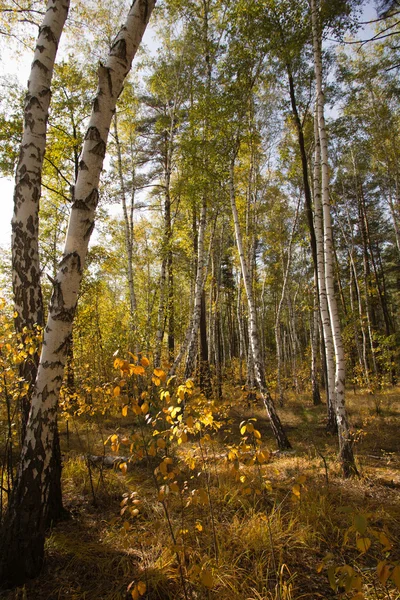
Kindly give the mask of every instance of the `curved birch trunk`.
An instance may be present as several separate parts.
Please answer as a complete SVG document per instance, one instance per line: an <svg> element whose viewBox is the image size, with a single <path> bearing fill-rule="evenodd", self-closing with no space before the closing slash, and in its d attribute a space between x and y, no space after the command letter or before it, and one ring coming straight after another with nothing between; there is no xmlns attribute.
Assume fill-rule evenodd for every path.
<svg viewBox="0 0 400 600"><path fill-rule="evenodd" d="M243 244L236 204L234 182L234 159L232 159L230 167L230 179L229 183L230 191L230 200L234 224L236 243L238 250L241 268L248 304L250 341L251 353L253 357L255 377L270 421L271 427L279 449L281 450L290 449L291 445L287 437L275 408L272 398L266 384L264 368L261 355L256 319L256 312L249 270L244 255Z"/></svg>
<svg viewBox="0 0 400 600"><path fill-rule="evenodd" d="M100 64L98 74L98 88L83 148L75 190L75 200L72 207L64 252L54 286L40 361L17 478L0 534L0 581L2 586L19 584L39 574L43 562L46 512L49 498L49 484L52 474L52 453L59 393L62 382L68 347L89 240L94 225L95 211L98 200L98 184L104 160L109 130L117 101L155 4L155 0L139 0L132 4L126 22L116 37L105 65Z"/></svg>
<svg viewBox="0 0 400 600"><path fill-rule="evenodd" d="M345 404L345 357L342 339L339 315L334 286L334 259L332 225L329 196L329 180L328 147L325 124L324 111L324 98L322 82L321 36L320 38L316 0L311 0L311 9L313 42L314 62L316 81L318 128L321 150L322 198L324 233L324 240L325 278L327 298L332 329L336 364L335 383L335 408L338 427L340 458L342 465L344 476L349 476L357 472L354 460L352 441L349 429Z"/></svg>

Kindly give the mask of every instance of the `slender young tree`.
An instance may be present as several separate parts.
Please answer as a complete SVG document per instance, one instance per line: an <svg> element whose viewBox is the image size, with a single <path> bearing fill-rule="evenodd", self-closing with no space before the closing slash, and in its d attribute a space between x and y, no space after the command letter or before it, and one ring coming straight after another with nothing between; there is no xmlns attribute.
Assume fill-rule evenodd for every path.
<svg viewBox="0 0 400 600"><path fill-rule="evenodd" d="M322 77L321 38L318 11L318 0L311 0L312 31L315 75L316 79L316 94L318 133L321 152L321 183L324 237L324 263L326 292L332 332L335 355L335 390L334 405L338 429L340 457L344 475L348 476L357 473L353 452L353 446L348 423L347 413L345 405L345 375L346 368L340 321L334 286L334 257L332 224L329 194L329 179L328 146L324 113L324 97Z"/></svg>
<svg viewBox="0 0 400 600"><path fill-rule="evenodd" d="M242 237L236 203L235 192L234 172L235 164L235 157L233 157L230 165L229 186L231 207L234 225L236 243L239 255L242 275L247 298L249 317L250 349L253 357L255 375L258 387L262 397L279 450L291 449L291 445L288 439L276 410L271 396L266 383L264 367L261 355L259 336L257 325L256 311L250 274L244 252Z"/></svg>

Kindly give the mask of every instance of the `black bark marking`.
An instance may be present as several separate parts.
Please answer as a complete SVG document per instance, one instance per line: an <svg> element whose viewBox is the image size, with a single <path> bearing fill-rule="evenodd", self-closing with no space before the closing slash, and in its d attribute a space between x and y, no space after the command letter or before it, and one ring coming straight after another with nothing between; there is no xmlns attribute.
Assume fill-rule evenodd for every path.
<svg viewBox="0 0 400 600"><path fill-rule="evenodd" d="M31 214L28 218L26 225L27 230L33 235L35 232L34 221L32 216Z"/></svg>
<svg viewBox="0 0 400 600"><path fill-rule="evenodd" d="M85 201L86 200L81 199L77 199L72 205L72 209L82 210L86 211L90 210Z"/></svg>
<svg viewBox="0 0 400 600"><path fill-rule="evenodd" d="M100 105L99 101L98 96L96 96L93 102L93 112L98 113L100 110Z"/></svg>
<svg viewBox="0 0 400 600"><path fill-rule="evenodd" d="M36 46L36 50L38 50L41 54L46 48L46 47L42 45L37 44L39 45Z"/></svg>
<svg viewBox="0 0 400 600"><path fill-rule="evenodd" d="M43 37L49 41L53 42L56 46L58 45L56 36L54 34L52 30L49 26L45 25L42 25L39 29L39 37L43 35Z"/></svg>
<svg viewBox="0 0 400 600"><path fill-rule="evenodd" d="M90 151L90 153L94 154L101 157L102 158L104 158L106 153L106 143L102 140L101 139Z"/></svg>
<svg viewBox="0 0 400 600"><path fill-rule="evenodd" d="M88 168L86 164L82 159L79 164L80 171L81 170L88 170Z"/></svg>
<svg viewBox="0 0 400 600"><path fill-rule="evenodd" d="M82 272L81 267L81 262L80 255L75 251L70 253L63 257L61 261L59 266L63 273L67 273L69 268L72 270L76 270L80 273ZM70 266L67 265L70 261Z"/></svg>
<svg viewBox="0 0 400 600"><path fill-rule="evenodd" d="M70 340L69 336L67 336L55 351L56 354L62 353L65 357L66 356L68 349Z"/></svg>
<svg viewBox="0 0 400 600"><path fill-rule="evenodd" d="M37 67L44 72L47 73L49 70L46 65L45 65L38 59L37 59L33 61L32 66L32 67L36 66Z"/></svg>
<svg viewBox="0 0 400 600"><path fill-rule="evenodd" d="M85 136L85 140L101 140L101 136L99 131L96 127L92 126L88 128L88 129Z"/></svg>
<svg viewBox="0 0 400 600"><path fill-rule="evenodd" d="M51 92L50 88L45 88L39 93L39 97L43 98L44 97L48 95L49 96L51 96Z"/></svg>
<svg viewBox="0 0 400 600"><path fill-rule="evenodd" d="M65 364L61 361L46 361L40 364L44 369L48 369L48 368L52 369L59 368L63 368ZM47 391L47 386L44 387L42 393L42 399L43 397L47 398L48 394ZM44 395L47 394L46 396ZM43 423L43 418L42 421Z"/></svg>
<svg viewBox="0 0 400 600"><path fill-rule="evenodd" d="M56 320L69 323L72 323L74 318L75 311L75 307L73 307L69 309L64 308L60 310L56 313L53 313L53 319Z"/></svg>
<svg viewBox="0 0 400 600"><path fill-rule="evenodd" d="M92 221L88 219L86 222L88 226L88 227L83 237L84 237L85 240L90 238L91 235L93 231L95 225L94 221Z"/></svg>
<svg viewBox="0 0 400 600"><path fill-rule="evenodd" d="M111 48L110 53L111 56L115 56L125 61L126 61L127 54L126 41L123 39L119 39L114 42L114 43Z"/></svg>
<svg viewBox="0 0 400 600"><path fill-rule="evenodd" d="M27 95L26 98L25 109L26 111L31 110L34 108L37 108L42 109L41 104L37 97L29 95Z"/></svg>
<svg viewBox="0 0 400 600"><path fill-rule="evenodd" d="M99 193L97 189L98 188L94 188L90 194L85 198L85 202L90 208L95 209L97 206L99 198Z"/></svg>

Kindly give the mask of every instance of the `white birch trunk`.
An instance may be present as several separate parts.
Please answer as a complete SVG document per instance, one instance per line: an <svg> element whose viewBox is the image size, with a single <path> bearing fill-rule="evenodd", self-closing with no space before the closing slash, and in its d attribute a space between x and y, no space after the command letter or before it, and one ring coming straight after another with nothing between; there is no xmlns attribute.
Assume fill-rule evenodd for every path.
<svg viewBox="0 0 400 600"><path fill-rule="evenodd" d="M321 151L321 178L324 236L325 282L334 346L336 366L335 379L335 407L338 430L340 454L344 475L348 476L356 472L352 447L352 442L349 429L345 404L345 357L338 309L334 287L334 258L332 225L329 196L329 177L328 148L324 112L324 98L322 78L321 39L317 5L317 0L311 0L311 8L313 43L314 63L316 82L318 129Z"/></svg>
<svg viewBox="0 0 400 600"><path fill-rule="evenodd" d="M35 324L43 326L43 309L40 276L39 251L39 207L41 192L41 182L46 140L47 126L51 93L50 88L59 41L68 14L69 0L49 0L43 22L40 28L28 83L28 88L25 100L23 133L18 164L16 169L14 195L14 211L12 219L12 273L14 300L14 308L18 315L15 320L16 330L21 333L25 327L31 331ZM22 378L32 386L36 377L38 356L21 366L20 373ZM29 415L30 399L30 394L22 398L22 440L25 434L25 426Z"/></svg>
<svg viewBox="0 0 400 600"><path fill-rule="evenodd" d="M100 64L98 73L99 83L85 140L75 188L75 200L72 207L64 252L54 286L36 383L32 397L30 413L16 483L3 523L0 539L0 580L15 584L37 574L41 568L43 557L45 526L44 520L51 476L51 461L59 392L63 379L64 367L67 357L68 341L72 328L89 240L93 228L98 196L97 188L104 159L109 130L117 101L155 4L155 0L142 0L133 2L125 24L115 39L105 65Z"/></svg>
<svg viewBox="0 0 400 600"><path fill-rule="evenodd" d="M232 159L230 167L230 200L234 224L236 244L238 250L243 280L248 303L250 343L251 353L253 358L255 375L258 387L271 424L272 429L279 449L283 450L291 448L290 442L287 437L275 408L272 398L266 384L264 368L261 355L256 318L256 311L249 269L244 255L243 244L235 198L234 175L234 159Z"/></svg>
<svg viewBox="0 0 400 600"><path fill-rule="evenodd" d="M327 379L326 383L327 389L327 403L328 413L327 430L333 433L336 429L335 392L335 367L334 348L332 331L328 305L325 278L325 265L323 235L323 220L321 199L320 168L320 145L317 116L315 116L314 125L315 148L313 180L314 202L314 223L317 251L317 261L318 283L320 311L325 348Z"/></svg>

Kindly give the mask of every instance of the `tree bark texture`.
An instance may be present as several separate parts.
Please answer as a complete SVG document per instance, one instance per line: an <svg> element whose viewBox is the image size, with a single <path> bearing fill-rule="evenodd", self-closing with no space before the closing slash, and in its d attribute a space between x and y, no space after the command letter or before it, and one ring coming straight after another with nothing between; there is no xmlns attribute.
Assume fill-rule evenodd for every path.
<svg viewBox="0 0 400 600"><path fill-rule="evenodd" d="M100 64L98 72L98 88L83 148L63 256L54 284L40 361L17 478L0 534L0 581L2 586L19 584L37 575L43 563L46 514L49 498L49 482L51 478L52 453L59 393L62 382L68 347L89 240L93 227L98 198L98 184L104 160L109 130L117 101L155 4L155 0L136 0L131 6L126 22L114 40L106 64Z"/></svg>
<svg viewBox="0 0 400 600"><path fill-rule="evenodd" d="M39 247L38 239L39 231L39 207L41 192L41 184L51 92L50 88L58 45L69 10L69 0L49 0L43 22L40 28L28 83L28 88L25 100L23 133L15 178L14 199L14 211L12 219L12 275L14 299L14 307L17 314L15 325L17 332L21 333L26 327L29 335L35 324L42 326L44 318L40 278ZM30 386L29 393L22 398L22 441L24 437L30 408L30 395L36 376L39 357L35 355L21 366L20 375Z"/></svg>

